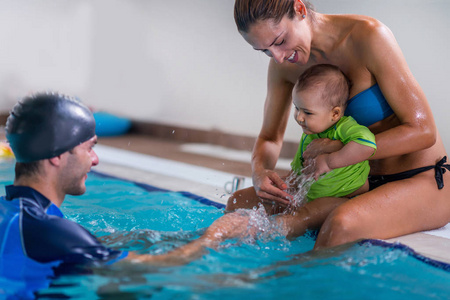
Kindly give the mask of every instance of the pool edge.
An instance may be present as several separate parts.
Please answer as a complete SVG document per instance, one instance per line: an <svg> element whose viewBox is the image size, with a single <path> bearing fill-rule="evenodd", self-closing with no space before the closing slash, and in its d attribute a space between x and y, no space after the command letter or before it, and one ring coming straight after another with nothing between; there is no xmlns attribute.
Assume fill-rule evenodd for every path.
<svg viewBox="0 0 450 300"><path fill-rule="evenodd" d="M408 255L424 263L437 268L441 269L445 271L450 272L450 259L447 263L438 259L433 258L428 255L424 255L405 244L397 241L394 242L386 240L372 239L365 239L358 242L359 245L363 245L368 244L381 247L388 248L397 249L402 251Z"/></svg>

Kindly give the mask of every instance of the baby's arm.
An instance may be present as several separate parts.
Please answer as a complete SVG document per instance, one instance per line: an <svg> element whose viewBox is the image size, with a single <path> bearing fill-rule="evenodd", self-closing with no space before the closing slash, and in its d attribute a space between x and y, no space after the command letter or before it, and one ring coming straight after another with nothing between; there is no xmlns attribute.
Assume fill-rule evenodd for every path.
<svg viewBox="0 0 450 300"><path fill-rule="evenodd" d="M340 168L352 165L366 160L374 154L375 149L369 146L363 145L353 141L350 141L342 148L338 151L328 154L323 154L316 157L315 162L315 166L313 175L316 180L320 177L319 176L330 171L334 169Z"/></svg>

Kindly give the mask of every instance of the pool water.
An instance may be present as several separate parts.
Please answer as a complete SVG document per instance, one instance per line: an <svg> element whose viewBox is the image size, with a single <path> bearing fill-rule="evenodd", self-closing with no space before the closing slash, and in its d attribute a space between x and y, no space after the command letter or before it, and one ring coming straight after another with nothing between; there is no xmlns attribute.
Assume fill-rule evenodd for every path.
<svg viewBox="0 0 450 300"><path fill-rule="evenodd" d="M217 250L211 250L201 258L184 266L162 268L141 264L123 262L80 270L80 273L68 274L53 278L49 287L39 289L38 299L70 298L75 299L243 299L271 299L275 298L328 299L448 299L450 292L450 273L445 265L434 266L423 261L408 250L397 245L387 246L368 241L315 252L311 251L314 244L314 234L310 233L293 241L278 237L251 242L233 241L226 242ZM87 182L87 194L77 197L68 196L62 207L65 216L79 223L100 238L105 244L116 248L154 254L165 252L200 236L204 228L223 214L223 210L214 206L201 204L208 201L190 194L165 191L127 181L91 173ZM0 162L0 186L12 183L13 173L13 161ZM0 278L0 300L7 289L4 285L10 284Z"/></svg>

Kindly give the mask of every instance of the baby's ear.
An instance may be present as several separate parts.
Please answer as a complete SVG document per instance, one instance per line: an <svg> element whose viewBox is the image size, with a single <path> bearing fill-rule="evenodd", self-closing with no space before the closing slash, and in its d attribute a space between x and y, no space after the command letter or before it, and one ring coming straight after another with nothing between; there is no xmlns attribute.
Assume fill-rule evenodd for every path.
<svg viewBox="0 0 450 300"><path fill-rule="evenodd" d="M333 106L332 113L332 119L333 121L337 121L338 119L342 117L343 111L342 107L338 106L334 107Z"/></svg>

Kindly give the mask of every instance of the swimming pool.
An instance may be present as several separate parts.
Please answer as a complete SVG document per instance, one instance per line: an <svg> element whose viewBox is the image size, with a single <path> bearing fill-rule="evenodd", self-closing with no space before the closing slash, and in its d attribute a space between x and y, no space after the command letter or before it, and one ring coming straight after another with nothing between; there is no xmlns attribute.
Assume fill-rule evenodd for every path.
<svg viewBox="0 0 450 300"><path fill-rule="evenodd" d="M369 241L347 245L330 250L311 252L314 242L314 234L309 234L290 242L283 238L267 238L251 243L229 241L216 251L211 250L200 259L185 266L165 268L160 268L139 264L116 263L112 265L94 267L75 274L66 274L52 280L50 287L38 290L39 298L101 299L106 298L129 299L185 299L244 298L265 299L294 297L305 299L424 299L447 299L450 291L450 273L447 265L428 260L399 245L381 245ZM79 197L68 197L61 208L66 216L84 226L110 246L126 250L134 250L144 253L160 253L182 244L199 236L203 229L223 214L222 209L212 205L207 199L188 193L176 193L91 172L87 181L88 193ZM0 187L12 182L12 161L0 163ZM0 280L0 285L12 283Z"/></svg>

